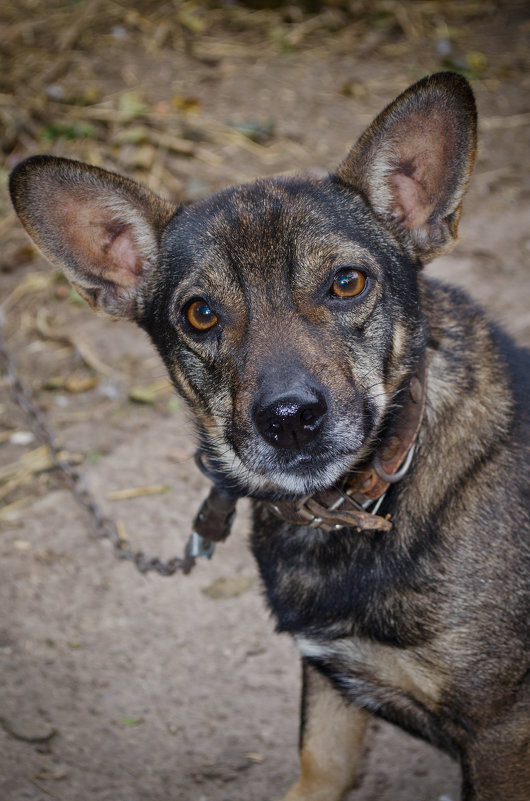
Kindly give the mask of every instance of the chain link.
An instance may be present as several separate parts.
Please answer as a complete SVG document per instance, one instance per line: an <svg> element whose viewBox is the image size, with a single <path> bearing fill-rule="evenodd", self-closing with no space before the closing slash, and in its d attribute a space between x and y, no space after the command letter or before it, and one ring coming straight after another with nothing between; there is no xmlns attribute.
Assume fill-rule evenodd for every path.
<svg viewBox="0 0 530 801"><path fill-rule="evenodd" d="M187 551L183 557L174 557L167 561L163 561L157 557L148 557L141 551L135 551L128 542L120 534L116 523L104 514L87 486L84 474L71 466L67 460L61 457L61 451L45 417L34 401L30 388L19 376L13 359L5 341L2 329L2 321L0 318L0 366L6 373L9 390L12 398L22 411L36 437L47 446L52 459L57 468L61 470L77 503L88 513L93 527L97 535L110 541L118 558L131 561L142 574L153 571L163 576L170 576L179 571L188 575L195 563L195 558Z"/></svg>

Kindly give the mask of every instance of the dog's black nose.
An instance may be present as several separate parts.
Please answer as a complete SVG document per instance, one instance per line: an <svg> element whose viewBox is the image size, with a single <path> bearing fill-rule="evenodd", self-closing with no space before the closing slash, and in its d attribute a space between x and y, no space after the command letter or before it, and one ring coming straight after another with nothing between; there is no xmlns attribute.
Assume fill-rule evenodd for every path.
<svg viewBox="0 0 530 801"><path fill-rule="evenodd" d="M271 402L265 402L257 405L253 415L255 424L262 437L270 444L277 448L290 449L300 449L312 442L317 436L321 428L327 413L327 405L323 396L319 393L314 393L310 391L300 391L299 393L282 396L275 399Z"/></svg>

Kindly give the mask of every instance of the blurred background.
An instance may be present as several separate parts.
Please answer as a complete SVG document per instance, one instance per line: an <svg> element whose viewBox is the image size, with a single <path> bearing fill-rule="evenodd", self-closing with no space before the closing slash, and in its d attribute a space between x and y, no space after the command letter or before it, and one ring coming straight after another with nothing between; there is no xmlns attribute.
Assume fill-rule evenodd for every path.
<svg viewBox="0 0 530 801"><path fill-rule="evenodd" d="M530 113L529 8L527 0L345 0L294 2L130 2L111 0L2 0L0 18L0 313L8 348L72 465L82 469L99 503L133 545L165 558L181 552L206 483L193 466L193 438L185 412L144 336L131 325L97 319L62 278L47 265L27 239L10 206L7 189L8 173L21 159L39 152L85 160L136 179L175 203L189 203L222 187L273 173L335 167L374 116L405 87L430 72L451 68L470 78L480 110L480 141L475 175L466 201L458 249L428 267L429 273L464 286L523 344L530 344L528 261L530 254L528 150ZM0 682L0 797L9 801L56 798L65 801L176 801L266 801L281 797L296 774L297 658L291 643L273 635L245 539L247 525L243 509L235 532L210 565L201 564L189 578L142 578L90 535L90 524L9 392L5 372L0 372ZM434 801L458 798L458 772L443 757L385 726L373 726L365 774L351 801Z"/></svg>
<svg viewBox="0 0 530 801"><path fill-rule="evenodd" d="M529 24L527 3L507 0L333 0L329 2L223 2L135 2L4 0L1 6L0 146L5 159L0 181L5 186L6 172L27 153L46 151L124 170L158 191L186 202L228 183L238 182L258 173L298 169L311 165L333 166L371 114L405 86L429 72L455 68L474 81L490 116L527 110ZM2 213L9 213L6 198L2 195Z"/></svg>

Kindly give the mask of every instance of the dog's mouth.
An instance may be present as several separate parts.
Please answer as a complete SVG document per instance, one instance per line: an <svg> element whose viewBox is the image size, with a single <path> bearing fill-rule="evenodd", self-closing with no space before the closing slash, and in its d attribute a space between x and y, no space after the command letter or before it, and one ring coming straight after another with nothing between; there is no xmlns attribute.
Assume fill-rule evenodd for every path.
<svg viewBox="0 0 530 801"><path fill-rule="evenodd" d="M358 462L364 452L363 444L365 440L360 429L350 425L346 432L336 431L334 437L329 433L303 448L274 448L268 443L256 438L244 439L241 444L234 444L216 453L206 447L207 462L212 465L216 483L235 494L270 500L278 500L309 495L332 487Z"/></svg>
<svg viewBox="0 0 530 801"><path fill-rule="evenodd" d="M303 497L333 487L351 468L358 458L357 454L346 453L341 455L335 453L333 459L324 459L308 454L291 454L282 465L277 463L256 465L247 463L233 453L217 457L209 456L204 460L209 467L205 471L217 486L234 495L246 496L262 500L277 501Z"/></svg>
<svg viewBox="0 0 530 801"><path fill-rule="evenodd" d="M358 451L342 453L335 452L327 457L323 453L315 454L291 454L280 462L270 467L260 474L268 485L271 485L276 498L280 496L290 497L297 496L303 496L327 489L335 485L344 474L349 471L358 459Z"/></svg>

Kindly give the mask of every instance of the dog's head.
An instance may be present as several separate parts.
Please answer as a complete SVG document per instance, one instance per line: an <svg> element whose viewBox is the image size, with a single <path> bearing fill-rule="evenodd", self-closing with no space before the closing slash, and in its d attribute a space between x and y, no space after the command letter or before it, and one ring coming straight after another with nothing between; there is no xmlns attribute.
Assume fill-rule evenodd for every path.
<svg viewBox="0 0 530 801"><path fill-rule="evenodd" d="M455 242L461 202L472 168L475 146L475 106L467 81L452 73L441 73L416 83L378 116L334 174L324 178L276 178L230 189L178 210L132 181L80 163L49 157L33 157L20 164L10 178L13 203L29 234L51 261L59 266L96 311L137 321L150 334L173 380L195 414L202 448L228 485L251 494L305 494L330 486L347 470L364 458L424 348L427 334L422 311L417 269Z"/></svg>

